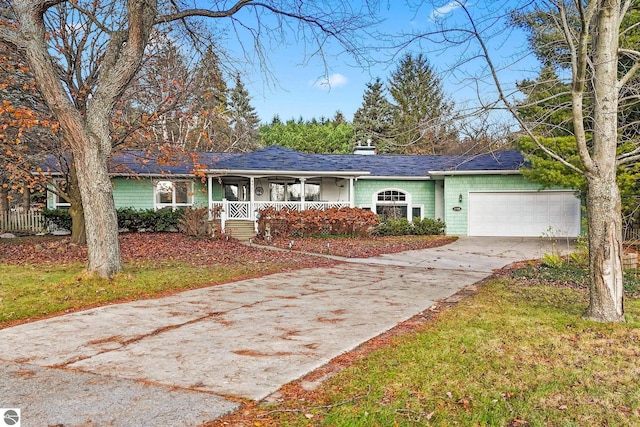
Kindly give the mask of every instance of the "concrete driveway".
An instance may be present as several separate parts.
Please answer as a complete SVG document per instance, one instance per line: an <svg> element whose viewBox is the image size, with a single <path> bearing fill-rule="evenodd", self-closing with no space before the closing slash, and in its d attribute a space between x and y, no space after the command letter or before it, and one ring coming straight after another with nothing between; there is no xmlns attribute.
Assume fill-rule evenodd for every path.
<svg viewBox="0 0 640 427"><path fill-rule="evenodd" d="M239 407L233 398L263 399L285 384L300 377L433 305L436 300L448 298L463 288L488 276L492 271L515 261L538 258L552 250L548 243L538 239L506 238L464 238L443 247L348 261L329 268L306 269L185 292L164 298L107 306L0 330L0 394L2 407L22 409L22 426L59 425L69 426L88 425L189 426L212 420Z"/></svg>

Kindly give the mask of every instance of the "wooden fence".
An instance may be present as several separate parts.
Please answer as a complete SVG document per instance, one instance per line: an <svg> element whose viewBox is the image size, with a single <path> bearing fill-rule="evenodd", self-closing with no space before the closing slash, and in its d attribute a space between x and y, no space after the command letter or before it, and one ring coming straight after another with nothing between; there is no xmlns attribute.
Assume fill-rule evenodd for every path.
<svg viewBox="0 0 640 427"><path fill-rule="evenodd" d="M0 231L4 232L9 231L41 232L45 228L43 216L39 210L30 210L25 212L12 211L8 212L0 212Z"/></svg>
<svg viewBox="0 0 640 427"><path fill-rule="evenodd" d="M640 245L640 229L634 228L636 229L626 228L624 230L624 240L626 244L631 245Z"/></svg>

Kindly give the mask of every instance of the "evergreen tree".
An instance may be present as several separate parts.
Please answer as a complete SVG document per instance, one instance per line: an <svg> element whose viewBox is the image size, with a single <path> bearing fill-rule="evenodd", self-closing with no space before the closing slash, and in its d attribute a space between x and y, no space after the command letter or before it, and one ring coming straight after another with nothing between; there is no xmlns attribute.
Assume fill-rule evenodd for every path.
<svg viewBox="0 0 640 427"><path fill-rule="evenodd" d="M547 137L573 135L573 126L571 118L571 103L570 86L560 80L553 66L547 65L542 68L538 77L534 80L526 80L517 83L518 89L527 96L518 104L518 112L521 118L526 121L527 125L539 135Z"/></svg>
<svg viewBox="0 0 640 427"><path fill-rule="evenodd" d="M229 106L231 133L231 137L229 147L224 151L243 152L252 151L260 146L258 131L260 120L254 108L250 103L250 97L242 82L239 74L237 74L235 80L235 87L231 90L229 98Z"/></svg>
<svg viewBox="0 0 640 427"><path fill-rule="evenodd" d="M352 126L344 121L312 118L308 122L290 119L285 124L278 120L266 125L262 125L259 130L262 144L266 146L278 145L308 153L339 154L346 154L351 152L351 146L350 142L353 132Z"/></svg>
<svg viewBox="0 0 640 427"><path fill-rule="evenodd" d="M381 79L378 76L373 83L368 83L363 98L362 106L355 112L353 122L354 133L353 140L353 144L364 143L370 140L380 153L387 153L391 150L387 140L390 135L393 121L392 114L392 106L385 96L385 90Z"/></svg>
<svg viewBox="0 0 640 427"><path fill-rule="evenodd" d="M195 87L197 88L196 95L191 106L190 118L195 130L192 134L190 148L196 151L224 151L228 145L227 141L231 138L231 129L229 124L228 99L228 91L227 84L220 68L220 59L210 46L198 64L196 70Z"/></svg>
<svg viewBox="0 0 640 427"><path fill-rule="evenodd" d="M344 117L343 113L339 110L337 110L332 121L335 126L336 124L336 126L342 123L346 123L345 117Z"/></svg>
<svg viewBox="0 0 640 427"><path fill-rule="evenodd" d="M393 151L403 153L440 154L451 140L457 138L451 127L451 122L454 103L445 95L442 82L430 65L427 59L421 54L414 56L408 53L403 59L398 67L392 74L389 82L388 89L393 101L393 146Z"/></svg>

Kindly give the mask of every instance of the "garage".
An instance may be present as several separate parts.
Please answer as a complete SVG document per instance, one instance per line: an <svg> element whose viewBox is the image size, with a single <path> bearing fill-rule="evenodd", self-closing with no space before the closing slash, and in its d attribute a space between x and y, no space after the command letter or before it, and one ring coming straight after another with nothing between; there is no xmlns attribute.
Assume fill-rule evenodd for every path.
<svg viewBox="0 0 640 427"><path fill-rule="evenodd" d="M577 237L580 232L580 200L573 191L523 191L521 192L469 192L468 197L468 235L473 236L508 236L539 237L549 235L560 237Z"/></svg>

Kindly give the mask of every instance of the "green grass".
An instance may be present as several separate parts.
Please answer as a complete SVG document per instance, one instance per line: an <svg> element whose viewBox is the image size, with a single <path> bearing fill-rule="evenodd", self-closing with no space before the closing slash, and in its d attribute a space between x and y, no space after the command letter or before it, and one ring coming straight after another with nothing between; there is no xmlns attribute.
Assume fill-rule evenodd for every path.
<svg viewBox="0 0 640 427"><path fill-rule="evenodd" d="M593 426L597 425L624 426L640 425L640 321L640 301L628 300L626 306L629 321L625 324L597 324L581 318L588 302L586 293L580 290L546 286L522 286L511 280L491 280L481 288L478 294L459 303L456 307L440 314L437 320L416 333L398 338L390 345L372 353L325 384L314 402L295 403L301 413L276 412L263 422L269 425L387 426Z"/></svg>
<svg viewBox="0 0 640 427"><path fill-rule="evenodd" d="M85 265L80 263L56 265L12 265L0 264L0 327L6 326L12 322L48 316L48 315L126 300L154 297L165 293L204 286L276 271L283 267L276 265L238 265L231 268L227 266L193 266L177 261L161 261L152 263L132 263L125 265L125 273L119 274L109 281L83 275Z"/></svg>

